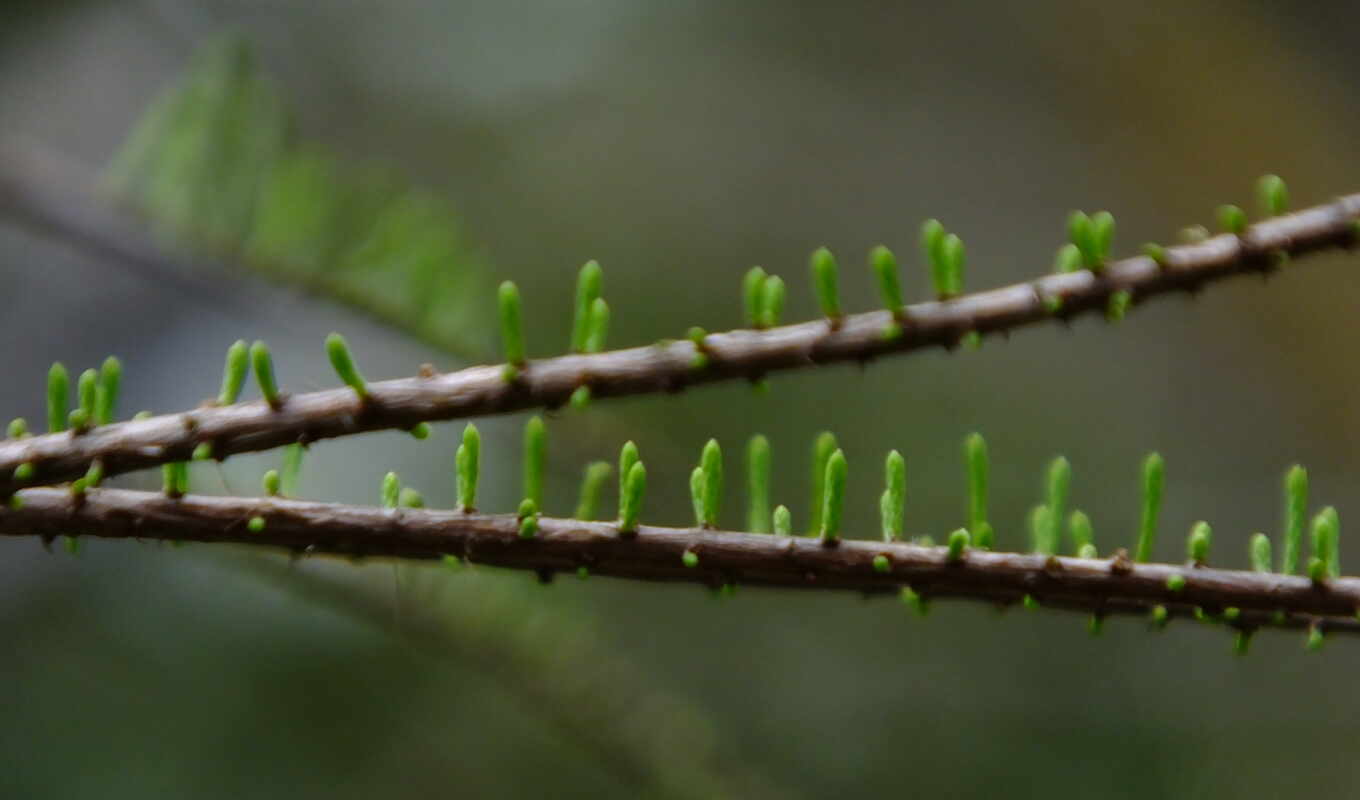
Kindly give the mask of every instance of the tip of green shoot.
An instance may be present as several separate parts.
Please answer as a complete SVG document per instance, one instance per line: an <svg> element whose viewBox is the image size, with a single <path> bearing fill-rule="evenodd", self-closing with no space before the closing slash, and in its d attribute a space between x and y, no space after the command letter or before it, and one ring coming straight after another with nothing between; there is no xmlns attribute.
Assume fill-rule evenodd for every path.
<svg viewBox="0 0 1360 800"><path fill-rule="evenodd" d="M947 546L947 560L951 563L956 563L962 560L964 554L970 543L970 534L966 529L960 528L952 532L949 536Z"/></svg>
<svg viewBox="0 0 1360 800"><path fill-rule="evenodd" d="M899 595L901 602L920 616L924 617L928 613L929 607L927 599L922 595L909 587L903 587Z"/></svg>
<svg viewBox="0 0 1360 800"><path fill-rule="evenodd" d="M531 498L525 498L520 503L517 514L519 522L519 534L521 538L533 538L538 530L537 516L538 512L537 504Z"/></svg>
<svg viewBox="0 0 1360 800"><path fill-rule="evenodd" d="M896 315L900 315L904 302L898 271L897 261L893 253L886 246L880 245L872 249L869 256L870 266L876 277L881 299L886 309Z"/></svg>
<svg viewBox="0 0 1360 800"><path fill-rule="evenodd" d="M268 346L265 342L257 340L251 346L249 352L257 383L266 402L270 407L276 409L280 407L282 400L275 378L271 353Z"/></svg>
<svg viewBox="0 0 1360 800"><path fill-rule="evenodd" d="M789 510L786 506L781 504L774 509L772 516L772 526L774 534L785 536L792 536L792 525L791 514Z"/></svg>
<svg viewBox="0 0 1360 800"><path fill-rule="evenodd" d="M1110 294L1107 303L1106 316L1109 321L1118 322L1124 320L1132 303L1132 293L1128 290L1118 290Z"/></svg>
<svg viewBox="0 0 1360 800"><path fill-rule="evenodd" d="M717 527L720 513L723 490L723 465L721 449L716 439L709 439L703 448L700 464L703 474L702 494L701 498L703 524L707 527Z"/></svg>
<svg viewBox="0 0 1360 800"><path fill-rule="evenodd" d="M66 429L67 421L67 411L69 400L69 375L62 362L54 362L48 371L47 390L47 405L48 427L49 433L57 433Z"/></svg>
<svg viewBox="0 0 1360 800"><path fill-rule="evenodd" d="M401 487L399 476L395 472L389 471L384 477L381 484L380 496L382 507L388 509L394 509L398 507Z"/></svg>
<svg viewBox="0 0 1360 800"><path fill-rule="evenodd" d="M398 496L398 506L404 508L425 508L425 502L422 493L411 487L403 487Z"/></svg>
<svg viewBox="0 0 1360 800"><path fill-rule="evenodd" d="M783 279L776 275L772 275L767 277L763 283L762 295L760 301L760 323L758 327L769 328L778 326L781 320L785 299L785 285Z"/></svg>
<svg viewBox="0 0 1360 800"><path fill-rule="evenodd" d="M742 292L743 306L746 324L750 327L755 328L763 327L763 317L762 308L763 302L764 284L768 276L761 266L754 266L743 276Z"/></svg>
<svg viewBox="0 0 1360 800"><path fill-rule="evenodd" d="M587 331L583 347L583 351L587 353L598 353L604 351L611 317L608 303L602 297L596 297L591 305L588 318Z"/></svg>
<svg viewBox="0 0 1360 800"><path fill-rule="evenodd" d="M70 411L68 415L68 426L74 433L84 433L90 426L90 416L86 410L82 408L77 408Z"/></svg>
<svg viewBox="0 0 1360 800"><path fill-rule="evenodd" d="M1187 541L1187 554L1191 562L1197 565L1207 565L1209 551L1211 543L1211 528L1207 522L1199 521L1193 526Z"/></svg>
<svg viewBox="0 0 1360 800"><path fill-rule="evenodd" d="M1228 204L1217 207L1215 217L1221 230L1229 234L1240 235L1245 232L1247 225L1247 218L1245 213L1239 206Z"/></svg>
<svg viewBox="0 0 1360 800"><path fill-rule="evenodd" d="M515 368L522 368L526 362L525 339L520 294L515 282L505 280L500 286L498 292L498 304L503 348L508 365Z"/></svg>
<svg viewBox="0 0 1360 800"><path fill-rule="evenodd" d="M338 377L346 384L352 388L361 399L367 399L368 393L365 380L356 367L350 350L346 340L340 333L332 332L326 337L325 345L329 360Z"/></svg>
<svg viewBox="0 0 1360 800"><path fill-rule="evenodd" d="M1072 211L1068 218L1067 227L1069 242L1080 254L1082 263L1086 268L1095 271L1101 270L1109 257L1115 226L1113 215L1106 211L1101 211L1089 216L1081 211Z"/></svg>
<svg viewBox="0 0 1360 800"><path fill-rule="evenodd" d="M1158 266L1164 268L1167 264L1167 253L1165 247L1157 243L1151 242L1144 244L1141 249L1143 254L1154 261Z"/></svg>
<svg viewBox="0 0 1360 800"><path fill-rule="evenodd" d="M815 292L823 315L834 322L839 320L843 315L840 303L838 287L837 263L832 253L824 246L814 251L810 258L810 262Z"/></svg>
<svg viewBox="0 0 1360 800"><path fill-rule="evenodd" d="M1278 175L1266 174L1257 180L1257 195L1261 210L1264 215L1270 217L1282 215L1288 210L1289 202L1289 194L1285 182Z"/></svg>
<svg viewBox="0 0 1360 800"><path fill-rule="evenodd" d="M576 291L575 313L571 343L571 350L575 352L585 352L587 340L589 336L591 311L594 301L600 297L602 289L603 272L597 261L591 260L583 265L578 275Z"/></svg>
<svg viewBox="0 0 1360 800"><path fill-rule="evenodd" d="M635 458L628 466L620 506L620 514L619 529L622 534L631 534L637 531L642 506L646 488L647 472L644 464Z"/></svg>
<svg viewBox="0 0 1360 800"><path fill-rule="evenodd" d="M1058 274L1076 272L1082 269L1083 261L1081 250L1074 244L1068 243L1060 247L1056 254L1053 267L1053 272Z"/></svg>
<svg viewBox="0 0 1360 800"><path fill-rule="evenodd" d="M228 348L225 359L222 384L217 401L219 405L230 405L237 402L245 382L249 367L250 351L249 345L243 340L237 340Z"/></svg>
<svg viewBox="0 0 1360 800"><path fill-rule="evenodd" d="M843 450L837 448L827 460L823 487L824 491L822 506L821 537L824 543L831 544L838 542L843 514L848 466Z"/></svg>

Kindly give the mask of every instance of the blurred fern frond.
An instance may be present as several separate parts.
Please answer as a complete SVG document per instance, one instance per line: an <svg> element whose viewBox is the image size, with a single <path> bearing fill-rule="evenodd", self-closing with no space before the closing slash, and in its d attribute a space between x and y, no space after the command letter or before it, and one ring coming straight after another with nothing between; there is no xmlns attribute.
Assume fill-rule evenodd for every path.
<svg viewBox="0 0 1360 800"><path fill-rule="evenodd" d="M182 76L152 103L114 158L103 181L105 191L145 216L157 234L177 244L234 261L265 276L349 304L440 348L467 356L485 350L486 257L467 242L452 211L440 197L383 168L351 165L297 135L292 112L277 86L262 70L247 41L229 33L201 47Z"/></svg>

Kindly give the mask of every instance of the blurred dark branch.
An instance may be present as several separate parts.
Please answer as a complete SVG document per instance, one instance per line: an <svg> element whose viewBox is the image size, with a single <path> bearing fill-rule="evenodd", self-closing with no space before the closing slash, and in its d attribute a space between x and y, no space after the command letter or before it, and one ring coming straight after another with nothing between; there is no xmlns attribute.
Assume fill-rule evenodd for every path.
<svg viewBox="0 0 1360 800"><path fill-rule="evenodd" d="M1216 615L1235 608L1226 624L1239 629L1316 627L1323 631L1360 632L1360 578L1340 578L1318 583L1299 576L1208 568L1194 565L1132 563L1122 550L1109 559L1089 559L971 550L951 562L945 547L845 539L831 546L819 539L642 525L636 535L624 536L610 523L542 518L535 538L521 538L517 516L420 509L391 509L266 498L191 496L174 499L155 493L108 489L87 491L82 497L61 489L30 489L19 493L20 507L0 512L0 535L45 537L71 535L245 544L281 548L297 553L426 560L453 557L471 563L534 571L543 578L584 568L593 574L648 581L692 582L717 588L729 584L899 594L907 587L923 598L966 598L1006 606L1032 598L1047 607L1105 615L1146 615L1159 605L1171 616ZM266 523L262 531L251 533L247 523L256 516ZM697 566L685 565L686 552L697 558ZM886 569L873 563L879 555L887 559Z"/></svg>
<svg viewBox="0 0 1360 800"><path fill-rule="evenodd" d="M97 458L108 476L190 458L197 445L212 442L215 457L385 429L409 429L422 422L481 416L564 404L578 388L586 385L597 398L683 390L689 386L734 379L757 380L769 372L817 367L840 362L867 362L881 355L910 352L932 346L954 347L968 333L1003 334L1019 327L1105 309L1113 292L1128 292L1134 303L1171 292L1190 291L1234 275L1270 272L1284 259L1357 244L1360 193L1330 203L1260 222L1239 235L1224 234L1196 243L1166 248L1160 263L1145 255L1114 262L1099 273L1084 271L1048 275L1027 283L904 307L895 315L885 310L845 316L835 326L823 319L764 330L739 330L708 335L700 346L690 341L675 341L591 355L571 355L530 362L514 381L505 380L501 366L480 366L449 373L369 383L366 400L347 388L289 396L275 409L262 402L211 407L97 428L81 434L60 433L0 442L0 495L24 486L55 484L80 477ZM33 467L29 480L14 479L14 470L25 463ZM891 339L883 333L892 323L901 326L901 335Z"/></svg>
<svg viewBox="0 0 1360 800"><path fill-rule="evenodd" d="M148 236L143 225L92 194L90 172L42 147L12 140L0 140L0 216L30 231L75 248L103 262L117 266L162 287L169 288L209 306L244 312L253 307L236 293L222 291L221 282L196 278L195 273L209 271L221 277L229 273L224 265L206 262L203 258L174 254Z"/></svg>
<svg viewBox="0 0 1360 800"><path fill-rule="evenodd" d="M416 593L394 625L390 598L358 583L257 554L245 563L248 572L312 604L330 608L381 630L394 631L418 651L469 665L520 703L525 711L554 728L564 742L644 796L673 798L756 797L791 797L788 787L775 787L747 760L718 745L709 719L688 700L656 687L657 682L594 638L593 630L567 615L543 608L540 598L499 583L494 587L465 573L438 572L412 589Z"/></svg>
<svg viewBox="0 0 1360 800"><path fill-rule="evenodd" d="M185 237L154 236L148 231L149 221L142 214L126 211L112 195L95 192L95 172L38 144L0 138L0 223L7 222L82 252L104 264L117 267L156 286L172 290L204 307L256 317L273 291L248 278L242 254L220 248L205 256L206 247L189 248L176 242ZM410 310L381 303L322 275L303 275L278 269L267 270L270 281L313 296L339 299L379 320L404 329L418 339L464 359L474 360L473 349L456 340L399 324Z"/></svg>

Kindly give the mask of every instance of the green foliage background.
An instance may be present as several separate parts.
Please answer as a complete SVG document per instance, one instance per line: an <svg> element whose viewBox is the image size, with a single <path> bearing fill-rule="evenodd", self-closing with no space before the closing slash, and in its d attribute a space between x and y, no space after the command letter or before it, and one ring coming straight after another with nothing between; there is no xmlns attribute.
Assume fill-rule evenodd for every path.
<svg viewBox="0 0 1360 800"><path fill-rule="evenodd" d="M332 384L320 339L343 330L374 379L491 357L492 286L513 277L524 291L532 354L566 347L574 270L589 257L603 262L617 345L740 324L740 275L756 262L790 283L789 318L812 315L806 254L824 244L839 254L849 309L876 304L863 254L880 241L895 249L917 296L928 284L913 245L918 221L936 215L968 242L970 287L1015 281L1047 269L1070 208L1110 208L1119 218L1116 253L1208 217L1219 202L1245 202L1256 174L1279 171L1299 204L1360 188L1353 148L1360 129L1349 4L1236 2L1114 4L573 3L569 4L19 3L0 35L1 134L105 172L101 196L137 215L168 251L210 255L216 297L189 295L0 218L0 332L8 343L3 411L40 417L41 378L53 357L79 369L113 350L127 362L127 410L185 408L214 393L223 348L236 337L269 339L286 389ZM1081 618L943 605L924 621L885 601L743 589L726 601L698 589L562 579L543 587L527 575L271 560L221 550L91 542L78 560L0 541L0 681L3 796L573 796L813 796L899 792L941 796L1220 797L1346 794L1357 778L1349 750L1360 703L1346 688L1357 658L1351 641L1311 656L1289 635L1261 635L1249 659L1232 659L1224 631L1180 624L1155 637L1127 620L1090 640ZM1360 288L1342 256L1311 260L1265 284L1249 280L1137 310L1118 328L1092 320L1026 332L972 354L936 354L774 378L765 397L741 385L603 404L552 418L548 511L569 512L582 466L635 437L649 461L648 519L685 520L687 474L707 436L727 442L730 474L747 435L763 431L773 442L775 498L806 520L807 451L817 430L836 429L851 462L847 528L873 532L882 453L895 446L908 456L908 533L949 531L965 514L961 439L974 428L988 433L999 544L1016 547L1046 459L1063 451L1074 463L1073 504L1090 512L1102 549L1134 539L1138 459L1151 448L1168 458L1163 558L1176 558L1191 521L1212 521L1218 561L1244 565L1247 535L1279 528L1279 477L1294 460L1311 467L1315 499L1348 513L1359 473L1353 314ZM394 468L436 503L453 503L452 456L461 425L444 425L424 444L393 433L314 447L303 476L307 497L372 502L382 473ZM509 510L516 496L518 416L484 422L486 507ZM197 469L196 486L249 492L277 453Z"/></svg>

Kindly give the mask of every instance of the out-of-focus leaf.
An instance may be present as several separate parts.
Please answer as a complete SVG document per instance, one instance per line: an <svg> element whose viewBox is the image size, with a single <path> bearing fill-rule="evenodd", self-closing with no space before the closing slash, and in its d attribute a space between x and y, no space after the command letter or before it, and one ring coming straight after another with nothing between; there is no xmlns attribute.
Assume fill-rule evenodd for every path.
<svg viewBox="0 0 1360 800"><path fill-rule="evenodd" d="M440 198L383 169L347 164L293 134L292 116L278 90L261 71L247 42L237 35L225 35L202 47L183 77L154 101L109 167L104 187L143 213L162 237L236 261L273 278L353 305L444 349L466 353L484 350L488 293L484 258L465 242L454 213Z"/></svg>

